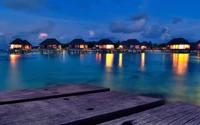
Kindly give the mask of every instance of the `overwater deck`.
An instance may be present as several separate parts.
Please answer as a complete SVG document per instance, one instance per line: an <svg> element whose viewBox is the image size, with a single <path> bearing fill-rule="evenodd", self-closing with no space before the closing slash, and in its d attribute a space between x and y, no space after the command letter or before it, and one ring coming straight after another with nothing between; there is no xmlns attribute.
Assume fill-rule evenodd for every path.
<svg viewBox="0 0 200 125"><path fill-rule="evenodd" d="M83 84L79 85L75 85L63 86L51 87L40 89L24 90L20 91L6 92L0 93L0 125L26 125L24 124L34 125L38 124L45 125L55 125L60 124L79 125L108 124L114 124L118 125L125 124L144 124L148 123L152 124L157 122L161 124L164 123L187 123L196 122L200 122L197 118L200 114L200 109L199 107L181 103L176 103L162 106L165 102L161 99L141 96L137 96L129 94L111 91L107 88L98 87ZM185 122L181 121L184 120Z"/></svg>

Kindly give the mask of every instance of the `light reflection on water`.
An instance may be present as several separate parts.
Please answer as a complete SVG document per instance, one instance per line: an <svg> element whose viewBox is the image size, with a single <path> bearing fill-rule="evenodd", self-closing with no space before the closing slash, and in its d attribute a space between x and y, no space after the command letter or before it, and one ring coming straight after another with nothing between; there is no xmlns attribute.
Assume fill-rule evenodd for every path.
<svg viewBox="0 0 200 125"><path fill-rule="evenodd" d="M200 105L200 100L199 102L200 94L200 62L195 55L183 54L173 54L151 53L142 53L138 54L128 53L102 54L99 53L73 54L64 53L59 55L42 55L38 54L26 55L12 55L0 54L0 78L1 82L0 87L0 91L14 90L28 88L35 88L47 86L70 84L80 84L85 83L100 86L109 87L113 90L156 97L163 98L168 102L179 101Z"/></svg>
<svg viewBox="0 0 200 125"><path fill-rule="evenodd" d="M175 71L178 75L184 75L187 71L189 56L189 54L172 54L173 60L173 67Z"/></svg>

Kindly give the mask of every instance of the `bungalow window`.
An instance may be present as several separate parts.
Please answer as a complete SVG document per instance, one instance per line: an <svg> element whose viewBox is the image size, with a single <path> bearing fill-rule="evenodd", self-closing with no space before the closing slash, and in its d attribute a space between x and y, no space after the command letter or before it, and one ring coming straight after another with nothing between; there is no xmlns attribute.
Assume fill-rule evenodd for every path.
<svg viewBox="0 0 200 125"><path fill-rule="evenodd" d="M139 45L135 45L135 49L139 49L141 47Z"/></svg>
<svg viewBox="0 0 200 125"><path fill-rule="evenodd" d="M53 48L57 48L57 46L55 45L53 45Z"/></svg>
<svg viewBox="0 0 200 125"><path fill-rule="evenodd" d="M26 49L30 49L30 46L26 45L25 48Z"/></svg>
<svg viewBox="0 0 200 125"><path fill-rule="evenodd" d="M84 45L80 45L80 48L83 49L84 49Z"/></svg>
<svg viewBox="0 0 200 125"><path fill-rule="evenodd" d="M120 44L119 49L123 49L123 46L121 45Z"/></svg>
<svg viewBox="0 0 200 125"><path fill-rule="evenodd" d="M146 49L148 47L144 46L141 46L141 49Z"/></svg>
<svg viewBox="0 0 200 125"><path fill-rule="evenodd" d="M22 48L22 45L17 45L11 44L10 49L17 49Z"/></svg>
<svg viewBox="0 0 200 125"><path fill-rule="evenodd" d="M178 45L170 45L170 49L190 49L190 45L182 44Z"/></svg>
<svg viewBox="0 0 200 125"><path fill-rule="evenodd" d="M106 45L106 49L113 49L114 47L114 45Z"/></svg>

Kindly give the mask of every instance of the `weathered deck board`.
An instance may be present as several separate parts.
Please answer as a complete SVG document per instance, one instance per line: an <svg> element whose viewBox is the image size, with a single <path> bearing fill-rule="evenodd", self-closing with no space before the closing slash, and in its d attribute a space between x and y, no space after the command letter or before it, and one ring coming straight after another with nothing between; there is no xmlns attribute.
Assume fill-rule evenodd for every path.
<svg viewBox="0 0 200 125"><path fill-rule="evenodd" d="M80 125L84 124L88 125L91 124L91 125L107 121L124 116L128 115L155 107L162 105L164 102L163 100L154 98L140 96L136 96L128 94L116 92L105 92L89 94L85 95L73 96L59 98L55 98L35 101L19 103L3 105L0 105L0 125L23 125L27 124L32 125L43 125L72 124L76 124Z"/></svg>
<svg viewBox="0 0 200 125"><path fill-rule="evenodd" d="M115 120L103 123L100 125L199 125L200 123L200 107L183 103L179 102L175 102L177 103L174 103L166 105L156 108L152 109L142 112L138 113L125 117L120 118Z"/></svg>
<svg viewBox="0 0 200 125"><path fill-rule="evenodd" d="M76 84L78 85L74 85L58 86L45 88L39 89L31 89L15 91L7 92L0 92L0 105L5 104L15 103L29 101L46 99L51 98L61 97L66 96L78 95L92 93L109 91L110 89L108 88L98 87L85 84Z"/></svg>

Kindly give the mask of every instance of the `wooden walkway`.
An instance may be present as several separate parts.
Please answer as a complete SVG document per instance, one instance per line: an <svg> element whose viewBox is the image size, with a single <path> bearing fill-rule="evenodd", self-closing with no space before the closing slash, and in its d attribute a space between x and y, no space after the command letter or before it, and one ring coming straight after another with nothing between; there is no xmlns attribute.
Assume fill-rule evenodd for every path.
<svg viewBox="0 0 200 125"><path fill-rule="evenodd" d="M179 102L175 102L177 103L174 103L166 105L156 108L139 113L134 114L129 116L117 119L109 122L103 123L100 125L200 125L200 107L183 103Z"/></svg>
<svg viewBox="0 0 200 125"><path fill-rule="evenodd" d="M98 87L82 84L80 85L61 86L38 89L26 90L0 93L0 125L57 125L61 124L68 125L93 125L97 124L108 125L112 124L117 125L132 125L136 124L140 125L145 124L161 124L159 125L168 124L176 124L190 123L194 122L199 124L200 111L199 107L181 103L176 103L162 106L165 102L161 99L159 99L141 96L136 96L129 94L111 91L107 88Z"/></svg>

